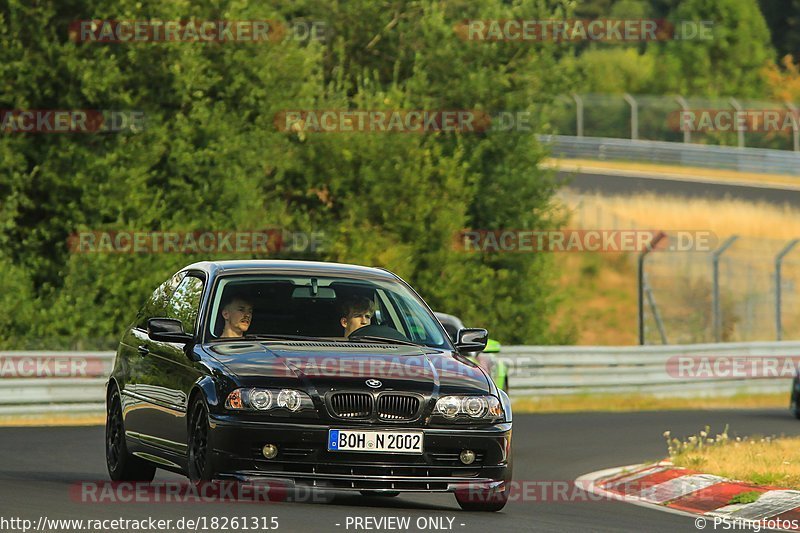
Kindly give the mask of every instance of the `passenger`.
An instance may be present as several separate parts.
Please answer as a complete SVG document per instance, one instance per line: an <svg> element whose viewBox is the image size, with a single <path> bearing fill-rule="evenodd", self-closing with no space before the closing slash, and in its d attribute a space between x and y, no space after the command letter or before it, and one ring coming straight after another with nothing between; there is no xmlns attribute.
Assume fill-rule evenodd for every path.
<svg viewBox="0 0 800 533"><path fill-rule="evenodd" d="M340 323L344 330L344 337L348 337L356 330L364 326L370 325L372 317L374 313L374 303L369 299L362 296L355 296L347 298L341 306L341 314Z"/></svg>
<svg viewBox="0 0 800 533"><path fill-rule="evenodd" d="M253 314L253 305L247 298L237 295L233 295L224 297L221 307L221 314L224 320L224 326L221 337L243 337L250 326Z"/></svg>

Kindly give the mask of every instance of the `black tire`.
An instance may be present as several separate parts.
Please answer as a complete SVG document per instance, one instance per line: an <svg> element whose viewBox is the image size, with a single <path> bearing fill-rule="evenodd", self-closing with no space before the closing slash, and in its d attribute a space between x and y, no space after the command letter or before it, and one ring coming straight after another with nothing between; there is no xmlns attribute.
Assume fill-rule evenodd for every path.
<svg viewBox="0 0 800 533"><path fill-rule="evenodd" d="M497 512L504 508L509 498L509 492L507 486L506 489L501 491L494 490L478 491L471 490L463 491L456 491L455 496L457 501L462 510L474 512Z"/></svg>
<svg viewBox="0 0 800 533"><path fill-rule="evenodd" d="M125 437L124 422L121 405L120 393L115 387L108 400L105 436L107 469L110 477L113 481L139 481L150 482L155 478L156 465L133 455L128 451Z"/></svg>
<svg viewBox="0 0 800 533"><path fill-rule="evenodd" d="M210 445L210 431L208 410L202 397L197 397L193 402L190 409L190 417L188 441L188 476L191 481L197 483L214 479L215 473L212 458L212 449Z"/></svg>
<svg viewBox="0 0 800 533"><path fill-rule="evenodd" d="M363 490L359 490L360 494L367 497L396 497L400 495L400 491L379 491Z"/></svg>

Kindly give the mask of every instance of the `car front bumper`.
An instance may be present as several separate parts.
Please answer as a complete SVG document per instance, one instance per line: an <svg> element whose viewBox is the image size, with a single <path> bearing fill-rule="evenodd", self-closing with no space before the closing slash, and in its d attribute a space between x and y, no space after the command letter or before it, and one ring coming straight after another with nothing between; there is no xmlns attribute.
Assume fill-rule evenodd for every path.
<svg viewBox="0 0 800 533"><path fill-rule="evenodd" d="M210 438L214 453L215 470L223 477L251 483L272 480L292 486L302 485L324 489L349 490L454 492L461 490L496 490L511 479L511 422L501 423L485 428L437 428L382 425L355 425L346 423L330 425L243 421L231 418L212 416ZM328 431L333 429L393 430L423 431L423 454L407 454L355 452L332 452L327 450ZM473 450L477 457L471 465L464 465L458 458L462 450ZM267 460L262 454L263 445L270 443L278 447L278 456Z"/></svg>

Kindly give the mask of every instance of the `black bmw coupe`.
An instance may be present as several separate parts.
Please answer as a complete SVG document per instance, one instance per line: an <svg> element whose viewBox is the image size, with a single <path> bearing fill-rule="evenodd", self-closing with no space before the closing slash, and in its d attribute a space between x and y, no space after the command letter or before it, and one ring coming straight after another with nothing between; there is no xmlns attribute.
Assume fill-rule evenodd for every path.
<svg viewBox="0 0 800 533"><path fill-rule="evenodd" d="M460 329L454 344L423 300L406 282L387 270L334 263L295 261L225 261L195 263L178 272L155 290L121 340L107 390L106 459L111 479L152 481L157 467L184 474L196 482L223 478L248 483L276 481L326 490L353 490L389 496L411 491L452 492L464 510L497 511L507 503L512 471L512 416L509 398L479 366L460 354L484 349L489 334L483 329Z"/></svg>

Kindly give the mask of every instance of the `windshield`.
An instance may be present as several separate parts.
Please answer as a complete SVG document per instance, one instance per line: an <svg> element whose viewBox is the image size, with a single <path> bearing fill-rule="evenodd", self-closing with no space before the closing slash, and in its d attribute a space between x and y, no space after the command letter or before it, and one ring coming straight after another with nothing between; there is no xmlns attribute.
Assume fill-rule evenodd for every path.
<svg viewBox="0 0 800 533"><path fill-rule="evenodd" d="M226 276L219 279L212 297L207 332L209 339L277 337L319 338L334 341L357 341L361 338L397 343L412 343L443 349L452 349L438 323L419 298L402 283L388 280L368 280L337 277L268 275L250 275Z"/></svg>

